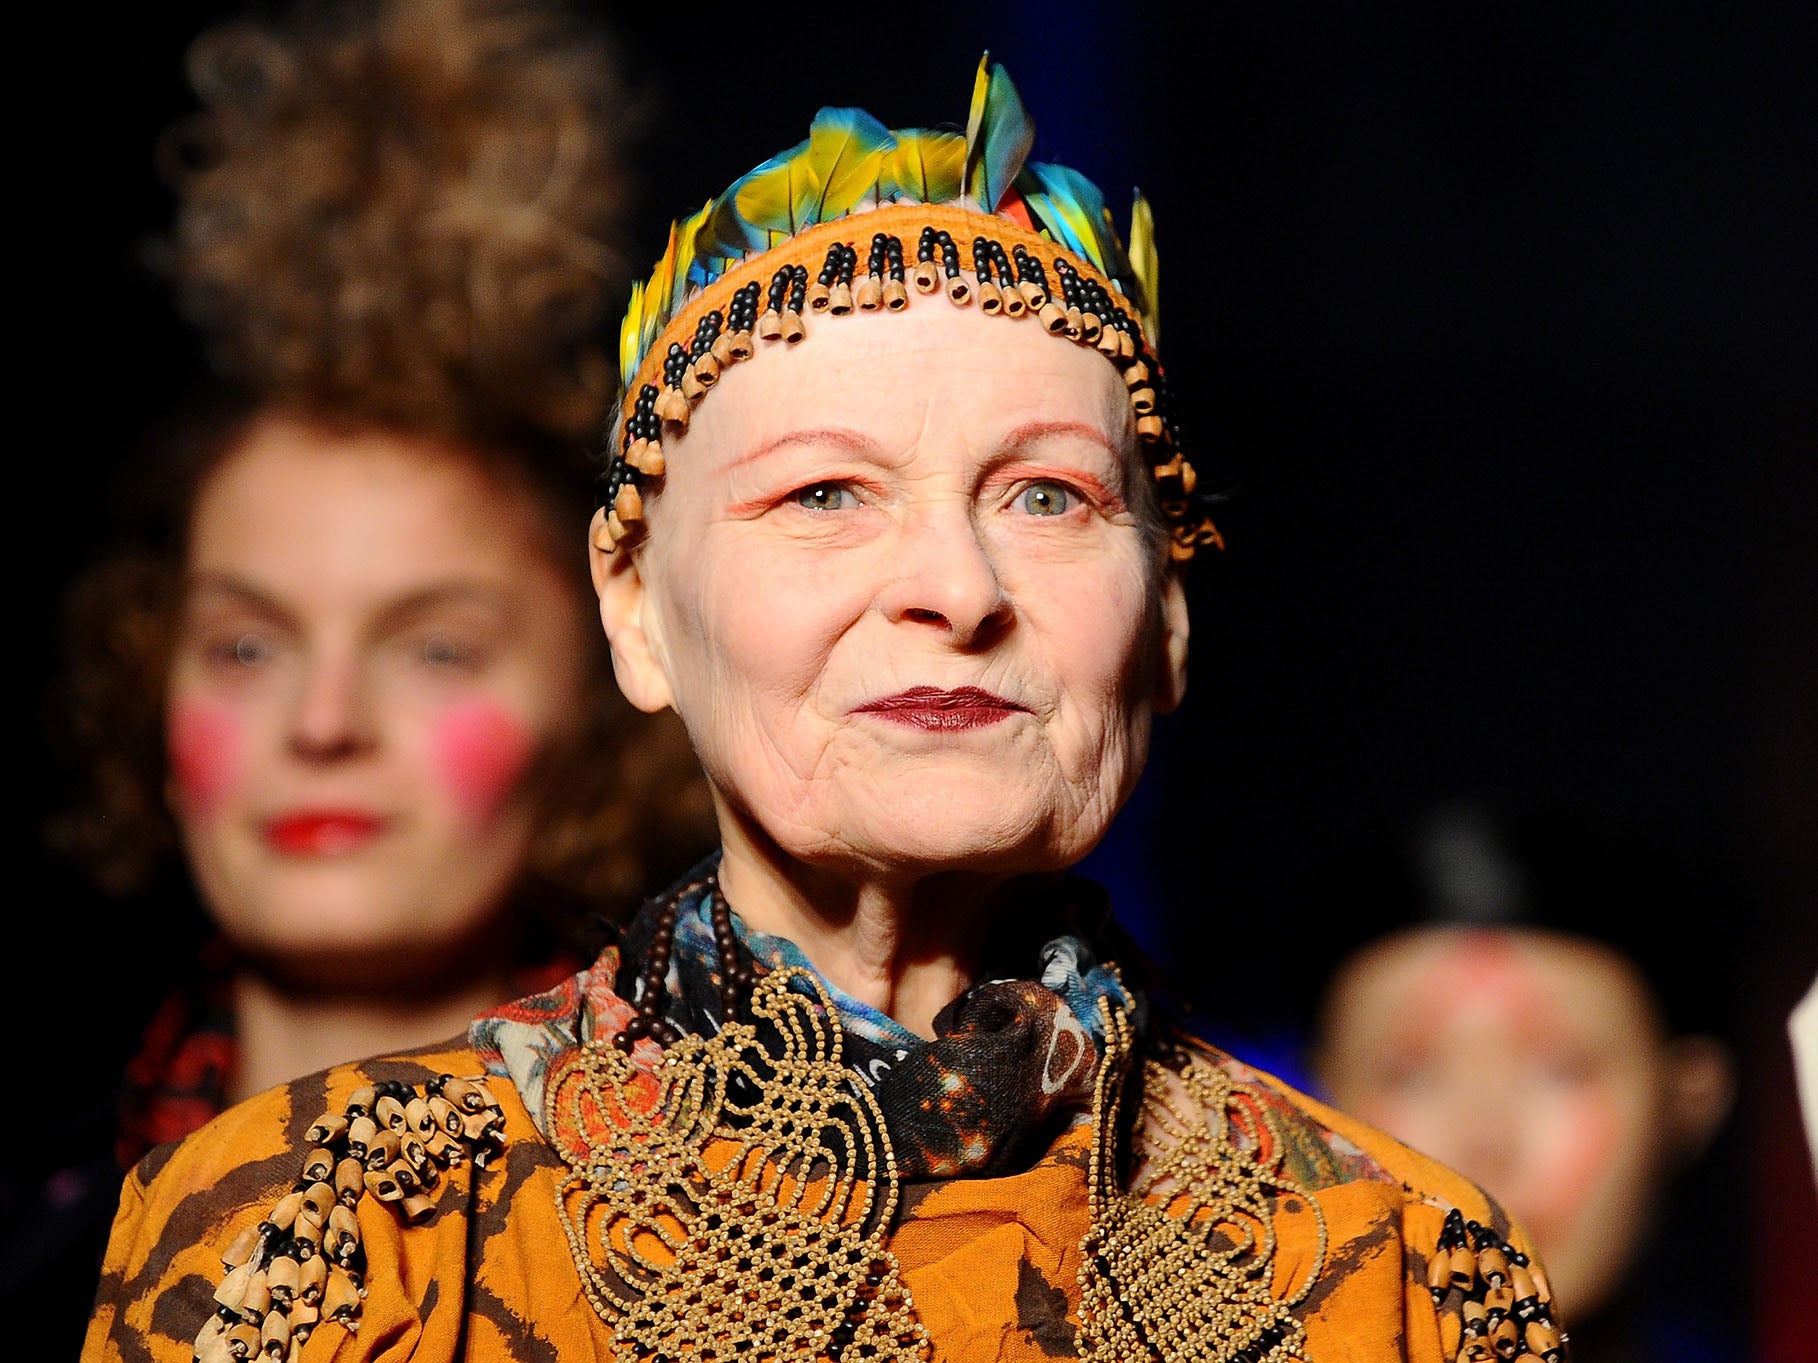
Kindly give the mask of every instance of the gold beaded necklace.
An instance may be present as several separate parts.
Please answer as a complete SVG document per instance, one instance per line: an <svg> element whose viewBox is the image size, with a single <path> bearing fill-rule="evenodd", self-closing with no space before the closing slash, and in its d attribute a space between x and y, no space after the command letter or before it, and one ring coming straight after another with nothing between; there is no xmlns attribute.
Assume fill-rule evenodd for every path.
<svg viewBox="0 0 1818 1363"><path fill-rule="evenodd" d="M684 1035L667 1046L653 1071L635 1064L628 1049L600 1037L576 1050L547 1087L545 1129L576 1132L578 1141L557 1195L559 1213L589 1302L636 1357L732 1360L748 1351L786 1363L828 1359L927 1360L931 1346L887 1242L898 1199L898 1174L883 1111L843 1062L839 1013L812 972L786 967L766 974L751 992L747 1009L767 1030L731 1015L715 1036ZM1179 1070L1145 1059L1139 1117L1140 1159L1132 1178L1119 1178L1121 1104L1136 1047L1129 1013L1102 1002L1106 1044L1095 1093L1089 1191L1093 1223L1082 1245L1079 1357L1092 1360L1153 1358L1284 1363L1299 1356L1304 1331L1290 1310L1311 1289L1325 1258L1325 1225L1308 1275L1283 1299L1272 1295L1272 1199L1299 1190L1274 1167L1279 1140L1240 1143L1228 1118L1236 1085L1218 1069L1187 1057Z"/></svg>
<svg viewBox="0 0 1818 1363"><path fill-rule="evenodd" d="M748 1352L783 1363L839 1357L847 1347L878 1360L927 1359L928 1341L884 1240L898 1199L896 1161L878 1102L844 1065L838 1015L820 982L807 971L784 969L767 974L751 992L749 1011L773 1027L779 1049L765 1047L754 1024L732 1019L712 1038L688 1034L667 1048L653 1076L614 1045L588 1044L548 1087L547 1125L577 1125L589 1153L558 1187L557 1206L589 1301L637 1356L733 1361ZM808 995L789 988L796 977L810 986Z"/></svg>
<svg viewBox="0 0 1818 1363"><path fill-rule="evenodd" d="M1189 1059L1178 1072L1154 1060L1145 1060L1140 1115L1140 1160L1132 1177L1120 1180L1117 1142L1126 1072L1135 1051L1129 1015L1101 1006L1108 1041L1094 1102L1094 1134L1089 1175L1092 1223L1082 1243L1079 1355L1085 1359L1274 1360L1299 1358L1305 1329L1289 1310L1308 1293L1325 1261L1327 1230L1317 1199L1301 1194L1318 1219L1318 1248L1307 1276L1283 1300L1271 1292L1275 1240L1271 1201L1297 1189L1269 1164L1261 1144L1245 1149L1232 1139L1229 1117L1235 1084L1221 1069Z"/></svg>

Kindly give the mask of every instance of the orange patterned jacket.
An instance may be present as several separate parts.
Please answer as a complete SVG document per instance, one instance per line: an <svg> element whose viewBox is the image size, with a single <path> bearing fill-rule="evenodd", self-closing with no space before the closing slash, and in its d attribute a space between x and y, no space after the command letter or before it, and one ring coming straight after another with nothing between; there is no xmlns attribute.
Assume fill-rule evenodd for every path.
<svg viewBox="0 0 1818 1363"><path fill-rule="evenodd" d="M1495 1230L1506 1248L1533 1256L1525 1236L1479 1188L1446 1167L1202 1043L1188 1040L1197 1061L1221 1067L1250 1099L1271 1109L1299 1189L1318 1201L1318 1218L1290 1194L1278 1201L1273 1275L1278 1290L1315 1275L1293 1311L1303 1326L1305 1359L1442 1363L1528 1352L1527 1341L1498 1351L1482 1305L1496 1324L1499 1281L1474 1280L1470 1252L1446 1245L1448 1212ZM457 1162L436 1180L415 1224L373 1195L356 1198L366 1289L355 1331L324 1316L301 1340L266 1337L263 1356L319 1363L410 1359L417 1363L599 1363L631 1356L587 1297L557 1210L558 1186L568 1170L508 1081L492 1079L503 1150L491 1163ZM482 1058L465 1040L309 1076L235 1106L185 1141L153 1151L126 1179L82 1356L85 1363L191 1363L226 1274L223 1256L296 1187L312 1124L370 1082L394 1079L420 1090L441 1074L478 1075ZM906 1185L889 1243L937 1360L1045 1360L1072 1357L1079 1314L1081 1242L1089 1227L1088 1172L1091 1127L1074 1126L1022 1173Z"/></svg>

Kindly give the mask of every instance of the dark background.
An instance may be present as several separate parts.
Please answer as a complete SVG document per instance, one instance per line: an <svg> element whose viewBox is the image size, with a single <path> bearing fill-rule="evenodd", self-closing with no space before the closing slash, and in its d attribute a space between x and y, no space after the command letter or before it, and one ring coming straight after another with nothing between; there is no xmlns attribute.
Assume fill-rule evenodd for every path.
<svg viewBox="0 0 1818 1363"><path fill-rule="evenodd" d="M980 51L1006 63L1038 125L1034 157L1074 164L1103 186L1121 227L1135 185L1153 202L1162 270L1162 343L1191 456L1205 479L1228 492L1226 554L1193 567L1193 679L1186 708L1161 724L1153 768L1095 867L1116 884L1137 934L1193 986L1208 1035L1292 1071L1291 1040L1310 1002L1307 960L1335 926L1314 882L1334 852L1437 799L1463 794L1554 802L1638 829L1701 870L1691 908L1612 907L1647 930L1739 949L1708 984L1737 1010L1746 1065L1743 1109L1723 1151L1740 1211L1709 1227L1710 1249L1762 1285L1814 1260L1812 1172L1797 1131L1783 1020L1818 968L1818 553L1818 266L1818 5L1790 4L1034 6L720 6L628 7L615 21L653 113L633 259L654 261L668 223L767 155L801 139L819 104L862 104L891 126L964 121ZM42 496L25 514L39 563L16 594L39 686L49 681L57 590L98 546L106 489L146 427L178 397L199 356L136 252L171 209L151 165L155 130L189 106L180 53L195 29L239 6L160 5L62 20L63 97L92 105L50 148L57 161L23 282L53 286L33 341L70 395L49 435L19 438ZM147 948L83 933L82 889L28 845L54 924L78 932L62 953L93 979ZM1761 1287L1750 1307L1764 1359L1808 1357L1812 1296ZM26 789L46 793L56 778L34 737Z"/></svg>

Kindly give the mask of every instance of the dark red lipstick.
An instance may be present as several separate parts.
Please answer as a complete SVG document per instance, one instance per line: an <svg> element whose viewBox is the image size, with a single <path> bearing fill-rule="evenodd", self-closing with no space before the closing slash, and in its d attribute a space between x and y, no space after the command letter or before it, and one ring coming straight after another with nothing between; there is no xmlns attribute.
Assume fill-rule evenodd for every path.
<svg viewBox="0 0 1818 1363"><path fill-rule="evenodd" d="M951 690L920 686L869 702L857 708L856 713L874 714L886 720L909 727L933 731L957 731L995 724L1017 713L1029 713L1026 707L979 688L963 687Z"/></svg>
<svg viewBox="0 0 1818 1363"><path fill-rule="evenodd" d="M377 836L385 824L381 818L362 812L335 810L306 810L283 815L269 821L263 830L268 844L284 855L301 857L333 855L355 850Z"/></svg>

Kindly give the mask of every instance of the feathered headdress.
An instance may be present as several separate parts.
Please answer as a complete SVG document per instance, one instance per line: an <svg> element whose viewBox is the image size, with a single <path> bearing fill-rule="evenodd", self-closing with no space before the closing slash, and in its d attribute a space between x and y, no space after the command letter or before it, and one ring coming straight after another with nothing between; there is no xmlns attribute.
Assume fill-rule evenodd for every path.
<svg viewBox="0 0 1818 1363"><path fill-rule="evenodd" d="M663 433L687 428L690 411L726 365L750 357L764 342L794 343L806 334L804 316L907 306L910 287L1009 318L1034 317L1051 332L1100 349L1124 372L1180 560L1220 538L1195 493L1195 474L1176 448L1156 347L1156 255L1149 205L1136 194L1127 247L1097 186L1069 167L1028 160L1034 128L1010 76L986 54L977 69L966 133L927 128L891 130L860 108L824 108L815 116L807 139L755 168L671 229L666 250L646 283L634 285L620 335L621 402L601 488L609 549L643 519L640 489L663 475Z"/></svg>

